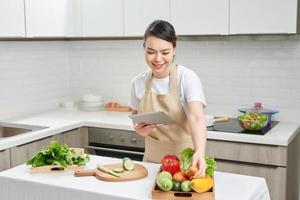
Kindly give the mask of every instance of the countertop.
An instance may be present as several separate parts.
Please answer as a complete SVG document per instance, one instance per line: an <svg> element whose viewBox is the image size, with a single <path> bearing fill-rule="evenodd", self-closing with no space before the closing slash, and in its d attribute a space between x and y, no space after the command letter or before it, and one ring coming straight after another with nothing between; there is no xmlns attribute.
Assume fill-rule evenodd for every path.
<svg viewBox="0 0 300 200"><path fill-rule="evenodd" d="M12 147L50 136L84 126L128 130L133 131L132 120L127 116L131 113L125 112L99 111L97 112L86 112L74 110L71 111L60 109L58 110L50 111L30 116L17 118L5 121L7 122L43 126L47 126L48 128L42 130L30 132L7 138L0 138L0 151ZM207 138L209 139L230 141L272 145L287 146L299 131L299 124L293 123L281 122L265 135L255 135L231 133L224 132L208 131Z"/></svg>
<svg viewBox="0 0 300 200"><path fill-rule="evenodd" d="M1 198L7 200L53 200L51 199L62 200L68 199L77 200L101 200L140 199L144 200L151 199L151 191L160 166L159 164L134 161L146 167L148 171L148 177L139 180L123 182L107 182L101 181L93 177L74 177L73 172L59 172L47 174L30 174L30 167L24 164L8 170L0 172L0 190ZM215 184L215 200L269 200L270 198L266 182L264 178L219 172L215 172L214 176ZM86 165L86 169L94 169L99 163L104 164L121 163L120 159L97 156L91 156L91 160Z"/></svg>

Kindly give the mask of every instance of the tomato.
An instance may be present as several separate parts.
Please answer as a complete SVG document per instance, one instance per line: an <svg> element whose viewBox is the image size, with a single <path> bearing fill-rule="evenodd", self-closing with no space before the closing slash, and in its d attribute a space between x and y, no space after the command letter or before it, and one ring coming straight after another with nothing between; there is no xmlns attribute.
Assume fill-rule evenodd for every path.
<svg viewBox="0 0 300 200"><path fill-rule="evenodd" d="M243 122L244 124L244 126L249 127L252 125L251 121L247 121Z"/></svg>
<svg viewBox="0 0 300 200"><path fill-rule="evenodd" d="M196 166L192 165L190 168L190 170L187 174L187 178L190 179L192 179L195 175L197 173L198 169Z"/></svg>
<svg viewBox="0 0 300 200"><path fill-rule="evenodd" d="M162 171L167 171L171 173L173 177L173 175L177 172L180 171L180 161L176 155L166 155L162 160L161 162L162 166Z"/></svg>
<svg viewBox="0 0 300 200"><path fill-rule="evenodd" d="M178 171L180 172L176 172L173 176L173 179L177 182L181 183L182 182L185 180L186 180L186 174L184 172Z"/></svg>

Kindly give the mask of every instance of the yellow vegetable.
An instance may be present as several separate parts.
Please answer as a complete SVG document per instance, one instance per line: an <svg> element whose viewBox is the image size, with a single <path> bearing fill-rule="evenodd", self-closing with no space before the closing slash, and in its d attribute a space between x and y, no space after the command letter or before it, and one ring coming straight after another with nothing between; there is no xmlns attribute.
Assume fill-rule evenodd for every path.
<svg viewBox="0 0 300 200"><path fill-rule="evenodd" d="M207 176L203 178L196 178L191 180L191 188L196 192L200 193L208 191L213 187L213 181L212 177L208 176Z"/></svg>

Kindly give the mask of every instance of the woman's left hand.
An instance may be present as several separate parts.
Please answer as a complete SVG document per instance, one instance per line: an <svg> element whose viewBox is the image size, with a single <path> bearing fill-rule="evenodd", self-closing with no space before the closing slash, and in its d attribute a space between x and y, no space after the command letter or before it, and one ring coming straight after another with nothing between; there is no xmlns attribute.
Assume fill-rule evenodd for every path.
<svg viewBox="0 0 300 200"><path fill-rule="evenodd" d="M196 151L193 156L193 166L197 166L198 170L196 173L193 178L205 177L206 166L206 162L204 157L201 152L197 151Z"/></svg>

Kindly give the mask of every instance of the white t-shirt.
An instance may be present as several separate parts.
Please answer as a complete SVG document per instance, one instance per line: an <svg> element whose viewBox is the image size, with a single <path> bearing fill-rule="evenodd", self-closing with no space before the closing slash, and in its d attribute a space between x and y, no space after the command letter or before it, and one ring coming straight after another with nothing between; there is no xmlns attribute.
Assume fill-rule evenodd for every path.
<svg viewBox="0 0 300 200"><path fill-rule="evenodd" d="M181 65L177 65L177 81L179 98L182 105L184 109L185 113L187 113L188 108L187 104L192 101L200 101L206 107L206 101L204 92L201 81L197 74L191 70ZM130 105L134 110L138 110L139 105L145 91L147 77L151 71L149 70L138 75L132 80L131 87L131 96ZM159 94L169 94L169 76L162 79L153 78L152 83L152 92Z"/></svg>

